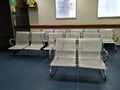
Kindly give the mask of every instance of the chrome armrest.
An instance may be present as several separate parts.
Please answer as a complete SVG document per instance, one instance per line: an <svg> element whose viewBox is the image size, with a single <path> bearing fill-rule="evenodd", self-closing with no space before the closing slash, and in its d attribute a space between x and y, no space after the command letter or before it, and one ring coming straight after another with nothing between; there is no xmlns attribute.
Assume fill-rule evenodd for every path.
<svg viewBox="0 0 120 90"><path fill-rule="evenodd" d="M117 42L119 38L118 38L116 34L114 34L113 37L113 41L116 42Z"/></svg>
<svg viewBox="0 0 120 90"><path fill-rule="evenodd" d="M44 46L46 41L44 39L42 42Z"/></svg>
<svg viewBox="0 0 120 90"><path fill-rule="evenodd" d="M14 43L12 42L15 42L15 39L13 38L9 40L10 45L14 46Z"/></svg>
<svg viewBox="0 0 120 90"><path fill-rule="evenodd" d="M103 48L102 53L102 57L104 62L106 62L108 59L109 54L108 51Z"/></svg>

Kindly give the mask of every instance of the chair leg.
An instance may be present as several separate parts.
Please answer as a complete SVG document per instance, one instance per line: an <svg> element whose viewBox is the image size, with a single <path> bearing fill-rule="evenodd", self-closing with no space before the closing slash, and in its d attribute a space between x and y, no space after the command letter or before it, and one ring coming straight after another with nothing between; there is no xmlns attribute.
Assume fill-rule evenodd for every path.
<svg viewBox="0 0 120 90"><path fill-rule="evenodd" d="M44 50L44 54L46 58L47 56L47 50Z"/></svg>
<svg viewBox="0 0 120 90"><path fill-rule="evenodd" d="M117 50L116 44L115 43L114 46L116 52Z"/></svg>
<svg viewBox="0 0 120 90"><path fill-rule="evenodd" d="M57 68L55 66L51 66L50 69L49 73L49 77L53 77L55 74L57 70Z"/></svg>
<svg viewBox="0 0 120 90"><path fill-rule="evenodd" d="M53 49L49 51L49 55L51 61L53 57L53 55L54 49L53 51Z"/></svg>
<svg viewBox="0 0 120 90"><path fill-rule="evenodd" d="M107 81L106 71L105 70L101 70L104 82L105 81Z"/></svg>

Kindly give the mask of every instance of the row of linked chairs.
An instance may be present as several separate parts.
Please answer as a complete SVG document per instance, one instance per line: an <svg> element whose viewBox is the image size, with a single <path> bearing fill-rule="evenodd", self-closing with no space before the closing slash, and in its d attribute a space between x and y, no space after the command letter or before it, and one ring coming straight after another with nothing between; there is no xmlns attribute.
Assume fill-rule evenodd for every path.
<svg viewBox="0 0 120 90"><path fill-rule="evenodd" d="M56 47L54 46L55 42L55 39L58 38L101 38L103 40L103 44L109 44L113 45L114 50L116 51L117 50L116 43L118 40L118 38L114 32L114 29L70 29L66 30L58 30L52 31L54 30L48 31L50 30L46 31L48 30L44 31L48 34L46 34L48 38L45 39L48 41L49 45L46 49L50 49Z"/></svg>
<svg viewBox="0 0 120 90"><path fill-rule="evenodd" d="M50 71L49 73L50 77L54 76L56 71L56 68L59 67L75 67L93 69L99 69L102 73L103 78L105 81L107 80L106 75L106 70L107 68L105 64L108 58L108 53L104 48L104 44L114 44L115 51L117 49L116 46L116 42L118 39L115 35L113 29L45 29L43 30L31 30L30 32L26 31L18 31L17 30L15 39L12 39L10 39L10 44L13 45L9 48L7 49L12 50L40 50L49 51L49 55L52 60L50 64ZM52 51L56 51L55 52L54 58L52 58ZM11 44L13 40L15 41L15 44ZM46 44L47 42L47 46Z"/></svg>
<svg viewBox="0 0 120 90"><path fill-rule="evenodd" d="M65 38L102 38L104 45L107 44L108 44L113 47L111 48L114 49L116 52L117 50L116 43L118 40L118 38L114 32L114 29L61 29L63 30L59 29L55 30L57 29L54 30L45 30L46 39L49 44L48 47L44 48L47 50L47 49L49 50L50 48L50 50L55 48L54 43L55 45L55 39L58 38L62 38L60 37Z"/></svg>
<svg viewBox="0 0 120 90"><path fill-rule="evenodd" d="M55 45L57 37L58 38L101 38L103 42L103 44L112 44L114 45L114 49L117 50L116 46L116 42L118 39L114 33L114 30L112 29L44 29L43 31L39 29L40 30L31 30L30 32L22 31L18 31L17 30L15 39L10 39L10 44L13 46L8 49L11 50L20 50L24 49L33 50L39 50L43 49L46 50L50 50L49 54L51 54L51 51L55 49ZM15 44L12 44L13 40L15 41ZM46 44L47 41L47 46Z"/></svg>
<svg viewBox="0 0 120 90"><path fill-rule="evenodd" d="M106 71L107 67L106 67L105 63L107 60L108 56L108 52L103 48L103 44L102 39L98 38L86 38L82 39L70 38L58 38L56 41L56 45L55 56L50 65L50 67L49 76L52 77L54 76L56 72L58 67L67 67L80 68L91 69L95 70L97 69L101 71L101 75L102 75L104 81L108 80L107 79L106 75ZM105 53L104 55L102 54Z"/></svg>

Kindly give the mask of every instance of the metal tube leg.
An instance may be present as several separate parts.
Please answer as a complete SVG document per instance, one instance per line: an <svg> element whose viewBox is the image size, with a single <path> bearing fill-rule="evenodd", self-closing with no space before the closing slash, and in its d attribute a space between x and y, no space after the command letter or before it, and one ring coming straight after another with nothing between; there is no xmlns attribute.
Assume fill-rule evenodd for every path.
<svg viewBox="0 0 120 90"><path fill-rule="evenodd" d="M47 50L44 50L44 54L46 58L47 55Z"/></svg>
<svg viewBox="0 0 120 90"><path fill-rule="evenodd" d="M55 66L54 67L52 66L51 65L49 73L49 77L53 77L55 74L57 70Z"/></svg>
<svg viewBox="0 0 120 90"><path fill-rule="evenodd" d="M107 81L106 71L105 70L101 70L102 72L102 74L104 81Z"/></svg>
<svg viewBox="0 0 120 90"><path fill-rule="evenodd" d="M115 46L115 51L117 51L117 48L115 43L114 48Z"/></svg>
<svg viewBox="0 0 120 90"><path fill-rule="evenodd" d="M49 56L51 60L52 56L51 53L52 55L52 50L49 50Z"/></svg>
<svg viewBox="0 0 120 90"><path fill-rule="evenodd" d="M50 75L52 73L52 69L53 67L51 65L49 73Z"/></svg>

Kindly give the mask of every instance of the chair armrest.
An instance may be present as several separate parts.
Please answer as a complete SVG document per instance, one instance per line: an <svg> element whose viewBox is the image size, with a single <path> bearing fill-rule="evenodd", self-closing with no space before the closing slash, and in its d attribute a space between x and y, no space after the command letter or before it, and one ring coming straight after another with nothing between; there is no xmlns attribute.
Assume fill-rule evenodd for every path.
<svg viewBox="0 0 120 90"><path fill-rule="evenodd" d="M113 41L116 42L117 42L119 38L118 37L115 33L113 36Z"/></svg>
<svg viewBox="0 0 120 90"><path fill-rule="evenodd" d="M42 41L43 45L45 45L45 41Z"/></svg>
<svg viewBox="0 0 120 90"><path fill-rule="evenodd" d="M44 47L48 46L48 42L45 40L43 40L42 43Z"/></svg>
<svg viewBox="0 0 120 90"><path fill-rule="evenodd" d="M15 40L14 38L13 38L9 40L10 45L14 46Z"/></svg>
<svg viewBox="0 0 120 90"><path fill-rule="evenodd" d="M102 57L104 62L106 62L108 59L109 54L108 51L103 48L102 53Z"/></svg>

